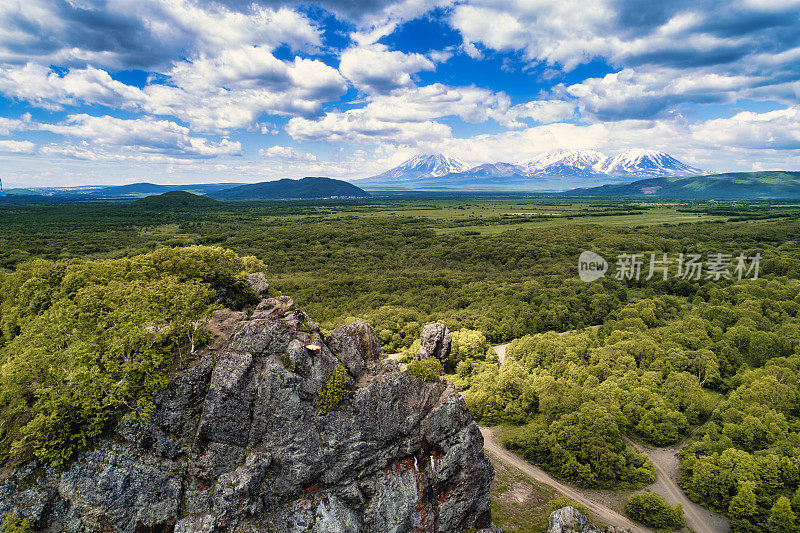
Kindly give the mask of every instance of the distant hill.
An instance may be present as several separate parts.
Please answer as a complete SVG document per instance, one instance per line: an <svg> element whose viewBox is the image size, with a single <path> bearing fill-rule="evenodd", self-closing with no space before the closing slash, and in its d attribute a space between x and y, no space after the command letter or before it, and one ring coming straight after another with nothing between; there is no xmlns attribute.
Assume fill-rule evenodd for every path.
<svg viewBox="0 0 800 533"><path fill-rule="evenodd" d="M800 172L778 171L725 173L702 176L654 178L619 184L612 184L596 187L575 189L563 192L562 195L588 197L621 197L685 199L791 199L800 198Z"/></svg>
<svg viewBox="0 0 800 533"><path fill-rule="evenodd" d="M218 183L175 185L165 185L144 182L113 186L105 186L101 185L69 187L48 187L25 189L12 189L6 192L10 195L39 196L57 198L67 200L88 200L86 201L132 198L139 198L171 191L184 191L196 194L205 194L242 185L241 183Z"/></svg>
<svg viewBox="0 0 800 533"><path fill-rule="evenodd" d="M243 185L211 193L208 196L221 200L264 200L287 199L318 199L338 197L355 197L360 198L370 196L364 190L348 182L324 177L308 177L297 180L287 179Z"/></svg>
<svg viewBox="0 0 800 533"><path fill-rule="evenodd" d="M176 185L162 185L145 182L118 186L106 186L90 192L89 195L95 197L109 198L132 197L139 197L173 191L183 191L195 194L206 195L213 192L241 185L241 183L219 183Z"/></svg>
<svg viewBox="0 0 800 533"><path fill-rule="evenodd" d="M13 189L8 189L4 191L2 196L34 196L38 194L34 190L21 188L11 188Z"/></svg>
<svg viewBox="0 0 800 533"><path fill-rule="evenodd" d="M132 202L131 206L139 208L150 209L163 209L186 208L207 207L221 204L219 202L209 197L197 195L183 191L172 191L161 194L149 196Z"/></svg>

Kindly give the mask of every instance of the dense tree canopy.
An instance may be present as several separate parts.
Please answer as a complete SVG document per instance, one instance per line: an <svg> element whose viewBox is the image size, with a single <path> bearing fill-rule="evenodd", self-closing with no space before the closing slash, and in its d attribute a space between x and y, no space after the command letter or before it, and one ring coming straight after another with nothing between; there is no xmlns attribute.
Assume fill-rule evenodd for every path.
<svg viewBox="0 0 800 533"><path fill-rule="evenodd" d="M35 260L20 264L15 272L0 274L0 365L0 397L2 456L23 455L29 450L57 465L69 459L76 450L86 446L108 429L110 423L122 413L131 410L146 414L152 394L165 385L169 368L191 356L190 349L203 339L201 323L219 303L241 307L255 302L244 276L253 269L264 269L255 258L243 258L220 248L192 247L184 249L164 249L131 258L88 262L75 259L53 261Z"/></svg>
<svg viewBox="0 0 800 533"><path fill-rule="evenodd" d="M732 401L752 409L718 428L725 438L709 437L719 454L732 445L749 453L772 448L778 439L798 440L798 427L791 425L798 406L797 379L784 368L776 378L774 368L798 349L800 282L783 279L744 281L699 292L695 297L631 295L627 304L610 313L602 327L562 335L551 333L522 337L507 346L505 363L500 368L481 355L459 362L455 382L466 391L467 402L474 416L485 424L519 424L506 443L556 475L586 486L641 485L652 481L652 467L623 440L627 434L655 446L673 445L687 436L689 429L703 422L713 410L719 392L739 387L718 407L708 431L713 431L714 421L728 413ZM709 471L706 478L696 476L696 485L708 486L709 494L696 489L697 498L726 510L740 480L736 477L731 488L720 488L717 471ZM785 496L792 497L797 486L788 484ZM755 409L761 403L771 406L771 410ZM685 470L692 471L691 460L685 459ZM783 454L795 454L792 447L784 447Z"/></svg>
<svg viewBox="0 0 800 533"><path fill-rule="evenodd" d="M677 506L673 507L666 503L661 497L654 493L650 492L646 492L641 494L635 494L629 497L625 505L625 512L633 519L647 526L658 529L665 530L673 530L681 528L685 525L682 505L678 504Z"/></svg>

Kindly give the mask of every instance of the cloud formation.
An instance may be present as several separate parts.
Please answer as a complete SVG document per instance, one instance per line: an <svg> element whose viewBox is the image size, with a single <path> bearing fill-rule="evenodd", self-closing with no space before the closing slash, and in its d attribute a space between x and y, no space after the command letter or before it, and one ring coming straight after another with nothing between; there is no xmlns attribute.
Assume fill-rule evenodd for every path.
<svg viewBox="0 0 800 533"><path fill-rule="evenodd" d="M179 157L209 158L221 155L241 155L242 149L239 142L224 139L214 142L206 138L191 135L189 128L170 121L160 120L150 117L131 119L120 119L108 116L98 117L82 114L71 115L63 122L56 124L40 124L39 129L72 138L84 140L78 145L67 145L67 149L52 146L47 149L48 153L62 153L71 157L90 158L87 154L105 154L112 149L117 149L125 158L132 155L143 156L155 156L159 161Z"/></svg>
<svg viewBox="0 0 800 533"><path fill-rule="evenodd" d="M620 71L571 85L565 90L569 95L580 98L582 107L592 119L605 120L658 116L683 103L731 103L743 97L774 100L789 104L795 102L800 94L800 2L720 1L683 1L655 3L638 0L597 0L588 4L579 0L547 1L501 4L488 0L473 0L454 7L450 23L460 31L466 44L473 47L477 44L495 50L519 52L530 62L554 66L569 72L583 64L602 58Z"/></svg>
<svg viewBox="0 0 800 533"><path fill-rule="evenodd" d="M739 113L730 118L714 119L695 125L692 129L693 137L721 146L759 150L763 149L784 151L795 150L800 150L800 106L793 106L788 108L759 114L747 111Z"/></svg>
<svg viewBox="0 0 800 533"><path fill-rule="evenodd" d="M554 148L596 148L610 153L640 145L669 152L694 165L716 170L800 167L800 0L739 0L652 2L641 0L536 0L524 3L489 0L317 0L303 3L281 0L8 0L0 4L0 146L12 179L75 177L134 176L151 167L170 179L197 179L198 174L244 180L314 174L344 177L366 176L418 151L439 150L472 162L512 161Z"/></svg>
<svg viewBox="0 0 800 533"><path fill-rule="evenodd" d="M413 85L412 75L424 70L434 70L435 66L431 60L418 53L408 54L401 52L388 50L386 46L374 44L367 46L357 46L344 51L341 55L339 69L357 88L368 93L385 93L399 88Z"/></svg>
<svg viewBox="0 0 800 533"><path fill-rule="evenodd" d="M287 125L286 131L294 138L300 140L316 140L333 139L338 142L357 144L385 143L395 145L413 145L451 137L451 128L434 121L446 117L456 117L467 123L477 124L492 120L507 127L517 128L525 125L521 120L530 119L536 122L547 123L572 118L576 104L571 102L538 100L512 106L508 95L476 87L454 87L436 83L431 85L405 90L398 90L386 95L375 95L365 107L343 112L331 112L318 119L292 118Z"/></svg>
<svg viewBox="0 0 800 533"><path fill-rule="evenodd" d="M62 0L7 0L0 4L0 26L9 30L0 33L0 62L13 63L35 62L46 65L83 66L90 64L100 68L122 69L139 68L150 70L163 68L179 57L214 55L228 48L240 46L261 46L272 50L283 44L295 50L309 50L321 45L320 32L310 20L293 9L285 7L273 8L251 4L247 9L233 10L218 2L197 3L189 0L88 0L77 2Z"/></svg>
<svg viewBox="0 0 800 533"><path fill-rule="evenodd" d="M35 144L29 141L0 140L0 152L11 153L16 153L29 154L34 152Z"/></svg>

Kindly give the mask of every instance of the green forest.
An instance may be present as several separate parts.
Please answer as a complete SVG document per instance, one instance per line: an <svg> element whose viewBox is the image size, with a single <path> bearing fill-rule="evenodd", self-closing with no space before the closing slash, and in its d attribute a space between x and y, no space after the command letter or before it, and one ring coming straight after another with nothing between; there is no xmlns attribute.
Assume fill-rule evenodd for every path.
<svg viewBox="0 0 800 533"><path fill-rule="evenodd" d="M127 411L146 412L149 398L204 338L197 324L219 306L246 308L255 302L243 281L247 271L265 270L274 293L288 294L327 331L360 317L373 325L385 353L412 353L423 324L442 320L453 333L453 352L446 373L464 393L471 412L481 424L507 427L506 445L557 477L588 488L635 489L653 482L654 466L631 442L666 447L687 441L681 460L680 484L693 500L730 517L733 531L798 531L800 495L800 209L790 204L727 202L661 204L559 201L518 197L434 196L341 201L250 203L146 209L132 204L0 205L0 411L0 461L21 460L34 454L58 465L67 463L75 450L89 445ZM593 250L611 261L621 253L761 255L759 279L615 279L612 275L587 284L577 278L577 259L582 250ZM490 346L510 341L502 367ZM423 379L434 379L438 369L412 368ZM631 502L632 510L655 504L646 500Z"/></svg>
<svg viewBox="0 0 800 533"><path fill-rule="evenodd" d="M146 415L153 394L167 385L169 370L192 357L193 350L204 340L204 331L199 325L218 306L240 308L258 301L245 282L245 274L264 266L254 258L244 258L220 248L192 247L175 249L163 248L151 253L122 259L85 262L77 259L46 260L38 259L20 264L16 271L0 274L0 363L2 370L0 377L0 462L27 460L32 453L54 465L63 465L76 452L107 432L120 415L129 412Z"/></svg>

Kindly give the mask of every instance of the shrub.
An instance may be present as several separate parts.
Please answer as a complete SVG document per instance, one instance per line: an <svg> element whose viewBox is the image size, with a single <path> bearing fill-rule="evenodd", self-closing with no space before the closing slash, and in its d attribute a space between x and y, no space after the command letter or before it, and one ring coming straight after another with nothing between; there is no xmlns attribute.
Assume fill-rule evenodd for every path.
<svg viewBox="0 0 800 533"><path fill-rule="evenodd" d="M482 360L486 358L487 354L491 348L485 336L481 331L462 328L462 329L452 332L452 343L450 357L448 363L453 369L457 368L458 363L470 359L475 359Z"/></svg>
<svg viewBox="0 0 800 533"><path fill-rule="evenodd" d="M317 407L319 411L330 412L336 409L343 398L350 393L348 387L350 379L344 366L340 363L336 368L331 376L320 390L318 394L317 402Z"/></svg>
<svg viewBox="0 0 800 533"><path fill-rule="evenodd" d="M399 352L400 356L396 359L400 363L408 364L416 358L420 348L421 342L419 337L412 342L410 346L402 348Z"/></svg>
<svg viewBox="0 0 800 533"><path fill-rule="evenodd" d="M434 357L428 357L427 359L423 360L416 359L410 362L407 367L407 372L417 377L422 381L431 382L438 380L444 371L444 369L440 361Z"/></svg>
<svg viewBox="0 0 800 533"><path fill-rule="evenodd" d="M640 494L635 494L630 497L625 505L625 511L630 517L646 526L655 528L672 530L681 528L685 525L682 504L672 507L665 502L661 497L656 494L651 492Z"/></svg>

